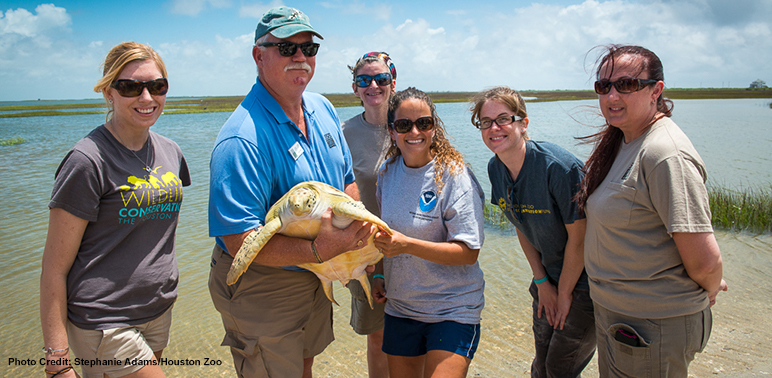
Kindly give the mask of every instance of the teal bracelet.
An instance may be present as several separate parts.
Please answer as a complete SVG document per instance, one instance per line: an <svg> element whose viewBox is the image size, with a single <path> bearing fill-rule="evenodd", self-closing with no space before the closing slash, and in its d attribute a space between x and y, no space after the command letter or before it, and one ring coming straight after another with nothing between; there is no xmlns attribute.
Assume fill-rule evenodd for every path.
<svg viewBox="0 0 772 378"><path fill-rule="evenodd" d="M536 284L540 284L548 280L548 276L546 274L545 277L541 279L537 280L535 279L532 281Z"/></svg>
<svg viewBox="0 0 772 378"><path fill-rule="evenodd" d="M373 274L373 279L378 278L384 279L385 281L385 279L384 275L380 274L375 274L374 276Z"/></svg>

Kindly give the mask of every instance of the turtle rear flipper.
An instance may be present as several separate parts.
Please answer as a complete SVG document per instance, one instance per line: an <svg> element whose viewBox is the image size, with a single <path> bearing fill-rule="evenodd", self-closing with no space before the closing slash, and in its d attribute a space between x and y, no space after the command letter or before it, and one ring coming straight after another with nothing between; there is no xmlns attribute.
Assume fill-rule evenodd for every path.
<svg viewBox="0 0 772 378"><path fill-rule="evenodd" d="M336 301L334 298L333 293L333 288L332 281L319 277L325 294L329 300L333 303L338 306L340 306ZM319 276L318 273L317 276Z"/></svg>
<svg viewBox="0 0 772 378"><path fill-rule="evenodd" d="M360 283L365 292L370 308L373 309L374 305L373 303L372 292L367 275L363 273L363 274L358 277L357 279Z"/></svg>
<svg viewBox="0 0 772 378"><path fill-rule="evenodd" d="M244 273L260 251L270 239L281 227L281 220L277 217L268 222L265 226L251 233L246 237L233 262L227 276L226 284L231 285L236 283L240 276Z"/></svg>

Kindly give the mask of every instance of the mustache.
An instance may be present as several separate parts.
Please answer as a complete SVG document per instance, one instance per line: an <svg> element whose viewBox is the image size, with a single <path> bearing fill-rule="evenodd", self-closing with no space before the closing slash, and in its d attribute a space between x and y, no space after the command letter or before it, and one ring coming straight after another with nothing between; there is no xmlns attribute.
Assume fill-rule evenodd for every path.
<svg viewBox="0 0 772 378"><path fill-rule="evenodd" d="M299 69L304 70L309 74L312 70L311 66L308 63L304 62L295 62L297 63L292 63L286 66L285 66L284 70L285 72L289 70Z"/></svg>

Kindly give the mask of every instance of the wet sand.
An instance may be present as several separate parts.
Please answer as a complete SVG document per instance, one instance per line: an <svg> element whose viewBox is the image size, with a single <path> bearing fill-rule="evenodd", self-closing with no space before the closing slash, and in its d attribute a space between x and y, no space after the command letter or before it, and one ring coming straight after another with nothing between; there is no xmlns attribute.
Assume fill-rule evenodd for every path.
<svg viewBox="0 0 772 378"><path fill-rule="evenodd" d="M772 332L768 327L772 306L772 255L772 235L755 236L746 234L716 232L724 260L724 275L731 291L719 295L718 302L714 307L714 328L707 348L697 356L690 369L691 377L760 377L772 375L771 346ZM530 312L530 297L527 290L531 273L514 235L507 231L497 231L486 228L486 242L479 259L486 278L486 306L483 312L481 343L469 372L468 377L528 377L533 351ZM198 239L196 249L186 245L183 249L191 252L179 254L181 276L179 298L175 306L170 345L164 350L164 357L175 360L186 359L202 365L196 366L164 366L167 377L235 377L229 350L221 345L223 331L219 315L212 306L207 287L208 265L201 257L210 246ZM348 324L350 311L348 290L335 283L335 297L344 306L333 308L336 340L315 360L314 377L367 377L365 337L356 335ZM26 293L12 292L9 297L15 320L2 324L4 365L10 357L38 359L42 356L37 345L42 343L37 315L37 294L34 285ZM2 377L32 376L41 373L42 367L5 365ZM597 363L595 358L585 370L585 377L597 377ZM25 272L26 280L33 279L34 272ZM9 325L14 323L22 328L10 329ZM14 297L25 303L15 304ZM206 361L214 364L205 367Z"/></svg>

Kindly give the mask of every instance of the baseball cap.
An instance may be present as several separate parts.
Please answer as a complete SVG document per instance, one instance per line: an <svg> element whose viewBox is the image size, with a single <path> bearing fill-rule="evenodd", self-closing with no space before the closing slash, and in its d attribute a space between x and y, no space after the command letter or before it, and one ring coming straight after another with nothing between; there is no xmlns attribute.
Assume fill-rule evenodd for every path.
<svg viewBox="0 0 772 378"><path fill-rule="evenodd" d="M271 9L264 14L261 19L256 28L255 35L255 41L269 32L276 37L281 39L286 38L301 32L311 32L319 38L323 39L322 35L315 31L311 25L307 16L299 10L290 7L280 6Z"/></svg>

